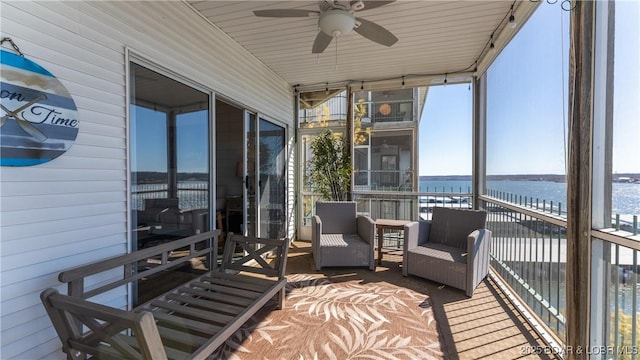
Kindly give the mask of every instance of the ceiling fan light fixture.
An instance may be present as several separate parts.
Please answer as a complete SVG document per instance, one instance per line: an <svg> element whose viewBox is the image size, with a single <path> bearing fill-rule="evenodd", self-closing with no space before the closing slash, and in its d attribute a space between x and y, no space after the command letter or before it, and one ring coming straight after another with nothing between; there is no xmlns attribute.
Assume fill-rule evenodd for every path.
<svg viewBox="0 0 640 360"><path fill-rule="evenodd" d="M319 28L326 34L334 37L347 34L352 31L356 23L355 16L351 12L339 9L331 9L322 13L319 20Z"/></svg>

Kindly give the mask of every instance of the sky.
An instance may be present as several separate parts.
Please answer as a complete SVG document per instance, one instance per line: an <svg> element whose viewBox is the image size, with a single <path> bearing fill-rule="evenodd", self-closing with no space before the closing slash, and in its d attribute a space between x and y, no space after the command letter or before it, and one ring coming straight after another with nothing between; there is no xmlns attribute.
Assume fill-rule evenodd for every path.
<svg viewBox="0 0 640 360"><path fill-rule="evenodd" d="M561 9L560 2L553 4L542 2L538 9L515 37L499 55L488 71L487 134L487 174L565 174L565 144L567 120L568 46L569 13ZM420 175L471 175L471 135L472 93L467 84L430 87L421 121L419 145ZM638 23L640 1L617 1L614 97L614 134L613 173L640 172L640 85L638 45L640 41Z"/></svg>

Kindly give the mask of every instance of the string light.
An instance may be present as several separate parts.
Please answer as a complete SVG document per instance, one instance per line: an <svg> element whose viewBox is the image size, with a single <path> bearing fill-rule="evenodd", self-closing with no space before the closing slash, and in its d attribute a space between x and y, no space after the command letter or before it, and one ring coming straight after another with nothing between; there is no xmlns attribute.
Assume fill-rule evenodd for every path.
<svg viewBox="0 0 640 360"><path fill-rule="evenodd" d="M509 25L512 29L516 28L517 24L515 20L514 11L514 4L511 5L509 20Z"/></svg>
<svg viewBox="0 0 640 360"><path fill-rule="evenodd" d="M513 28L517 27L517 23L515 19L515 5L517 0L514 0L510 6L509 10L504 15L490 36L488 47L488 51L495 52L494 36L505 24L507 20L506 26ZM479 59L486 54L487 48L486 44L476 59L473 64L466 68L454 71L451 73L458 74L464 74L470 70L474 72L473 76L476 76L475 72L477 72ZM403 88L405 87L405 75L398 77L393 77L378 79L372 79L366 80L374 83L380 81L387 81L401 79L401 83ZM440 75L436 73L429 73L427 74L412 74L411 77L418 77L422 76L427 77L434 77ZM364 80L357 80L346 80L345 83L361 81L361 85L360 89L364 90ZM569 0L562 0L563 10L572 10L572 8L568 9L564 9L565 2L570 3L572 2ZM328 85L328 81L325 84L325 92L329 94ZM447 84L448 80L448 73L445 74L444 84ZM321 84L321 82L319 83L305 85L308 86L314 85L317 86ZM550 4L552 0L547 0ZM530 0L534 2L538 0ZM554 4L557 0L553 0Z"/></svg>

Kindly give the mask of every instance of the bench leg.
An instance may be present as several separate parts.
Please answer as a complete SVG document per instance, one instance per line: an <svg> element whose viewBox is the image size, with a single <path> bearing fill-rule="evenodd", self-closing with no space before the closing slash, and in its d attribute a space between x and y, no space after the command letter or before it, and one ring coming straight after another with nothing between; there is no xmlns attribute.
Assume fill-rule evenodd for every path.
<svg viewBox="0 0 640 360"><path fill-rule="evenodd" d="M285 298L286 290L284 286L278 293L276 296L277 296L278 305L278 309L282 310L284 307Z"/></svg>

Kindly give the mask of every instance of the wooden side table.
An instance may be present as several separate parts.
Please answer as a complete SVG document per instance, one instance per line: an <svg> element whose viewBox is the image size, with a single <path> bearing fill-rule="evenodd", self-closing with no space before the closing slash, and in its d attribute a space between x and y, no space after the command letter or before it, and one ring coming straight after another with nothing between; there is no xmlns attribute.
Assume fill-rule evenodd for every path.
<svg viewBox="0 0 640 360"><path fill-rule="evenodd" d="M382 250L384 230L386 229L395 230L403 230L406 224L410 223L410 221L406 220L382 219L378 219L374 222L376 227L378 236L378 265L381 265L382 255Z"/></svg>

